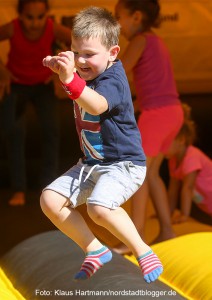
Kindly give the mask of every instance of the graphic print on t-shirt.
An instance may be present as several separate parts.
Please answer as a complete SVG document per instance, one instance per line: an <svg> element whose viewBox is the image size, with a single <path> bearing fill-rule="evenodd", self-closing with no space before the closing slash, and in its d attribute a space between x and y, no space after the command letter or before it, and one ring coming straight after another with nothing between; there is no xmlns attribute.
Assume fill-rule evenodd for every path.
<svg viewBox="0 0 212 300"><path fill-rule="evenodd" d="M100 129L101 129L100 123L100 117L98 116L94 116L89 114L75 103L74 104L74 109L76 126L79 137L81 149L85 155L86 159L86 162L96 161L99 162L99 160L104 160L102 141Z"/></svg>

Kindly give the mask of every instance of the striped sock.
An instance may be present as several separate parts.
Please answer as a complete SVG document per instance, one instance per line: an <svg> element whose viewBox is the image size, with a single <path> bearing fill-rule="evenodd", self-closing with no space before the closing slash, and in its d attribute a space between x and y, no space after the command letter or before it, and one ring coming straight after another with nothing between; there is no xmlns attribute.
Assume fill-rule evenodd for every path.
<svg viewBox="0 0 212 300"><path fill-rule="evenodd" d="M156 254L154 254L152 250L151 250L146 253L145 254L138 257L137 260L142 271L144 278L144 280L148 283L155 281L163 271L163 267L161 263Z"/></svg>
<svg viewBox="0 0 212 300"><path fill-rule="evenodd" d="M79 272L74 276L74 278L76 281L80 280L84 280L89 278L99 269L106 263L110 261L112 258L112 253L107 247L103 246L102 248L96 251L93 251L86 253L86 256L84 261Z"/></svg>

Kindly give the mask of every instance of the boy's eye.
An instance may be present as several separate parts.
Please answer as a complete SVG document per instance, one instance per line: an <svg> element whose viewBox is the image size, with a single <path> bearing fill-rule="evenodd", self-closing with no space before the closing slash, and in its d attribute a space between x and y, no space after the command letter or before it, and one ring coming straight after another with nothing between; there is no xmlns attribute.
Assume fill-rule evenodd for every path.
<svg viewBox="0 0 212 300"><path fill-rule="evenodd" d="M81 55L85 58L88 58L93 56L96 54L92 53L88 53L86 54L87 53ZM76 57L77 54L79 56L80 55L79 52L75 51L72 50L72 51Z"/></svg>
<svg viewBox="0 0 212 300"><path fill-rule="evenodd" d="M91 57L95 54L88 53L87 55L86 53L86 57Z"/></svg>

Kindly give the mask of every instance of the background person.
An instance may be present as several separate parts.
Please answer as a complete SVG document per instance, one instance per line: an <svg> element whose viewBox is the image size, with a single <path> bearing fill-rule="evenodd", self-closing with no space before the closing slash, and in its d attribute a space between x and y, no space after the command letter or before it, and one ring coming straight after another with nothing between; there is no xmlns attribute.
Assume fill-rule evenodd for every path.
<svg viewBox="0 0 212 300"><path fill-rule="evenodd" d="M10 205L23 205L25 202L25 194L27 185L26 174L25 139L25 120L27 104L32 103L38 116L42 134L43 161L41 173L41 185L44 186L53 180L57 175L59 146L58 109L57 105L58 101L55 96L51 70L43 67L42 62L43 57L53 53L52 49L56 39L67 45L71 45L71 30L61 25L54 22L48 15L49 5L47 0L18 0L18 17L10 22L0 27L0 41L8 40L10 44L10 48L7 61L6 66L0 63L0 121L3 133L6 139L11 182L11 189L13 194L9 202Z"/></svg>
<svg viewBox="0 0 212 300"><path fill-rule="evenodd" d="M169 161L169 168L170 178L168 190L169 201L170 203L171 213L173 216L173 223L179 223L187 221L191 213L192 201L198 206L198 208L211 217L210 221L212 222L212 160L198 148L193 145L196 135L196 126L190 115L190 106L183 104L185 119L184 123L172 144L167 152L166 156ZM177 205L180 204L180 211L178 214L174 214L175 209L179 206Z"/></svg>
<svg viewBox="0 0 212 300"><path fill-rule="evenodd" d="M153 243L169 239L176 236L172 228L166 187L160 175L160 168L164 158L164 154L177 134L183 122L183 113L176 87L170 57L167 48L162 39L153 32L153 28L159 26L160 8L159 1L147 0L119 0L116 6L115 11L116 17L121 26L121 31L124 36L129 42L121 58L124 67L127 74L133 71L133 79L136 95L136 99L139 105L141 113L138 119L138 126L140 130L142 138L144 151L147 157L147 176L145 182L132 198L132 219L142 237L144 237L144 223L147 200L151 197L153 203L158 217L160 228L159 234ZM125 245L120 245L115 251L119 253L129 252Z"/></svg>

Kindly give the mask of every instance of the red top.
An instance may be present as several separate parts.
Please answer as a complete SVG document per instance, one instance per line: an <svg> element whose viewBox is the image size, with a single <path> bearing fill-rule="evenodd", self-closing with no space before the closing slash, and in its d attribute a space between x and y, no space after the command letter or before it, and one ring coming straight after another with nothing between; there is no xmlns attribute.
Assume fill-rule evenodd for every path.
<svg viewBox="0 0 212 300"><path fill-rule="evenodd" d="M24 35L21 26L19 19L18 18L13 20L14 32L13 36L10 40L10 49L8 57L7 67L18 80L16 82L20 84L28 85L32 85L45 82L49 78L52 73L50 69L43 66L42 63L43 58L48 55L52 55L52 45L54 40L53 25L53 21L49 18L47 21L45 30L43 34L39 40L33 41L28 40Z"/></svg>
<svg viewBox="0 0 212 300"><path fill-rule="evenodd" d="M182 161L178 167L176 161L176 157L172 157L169 161L169 165L170 175L175 178L179 180L183 180L186 175L195 171L198 171L195 182L195 191L194 195L193 200L201 209L207 213L212 216L212 161L210 157L206 156L201 150L194 146L190 145L187 149L184 157Z"/></svg>
<svg viewBox="0 0 212 300"><path fill-rule="evenodd" d="M179 100L173 72L171 59L167 48L165 44L162 39L158 36L154 34L145 34L146 40L146 46L144 51L133 70L134 81L135 85L137 99L141 109L142 110L156 109L157 108L172 105L180 104Z"/></svg>

